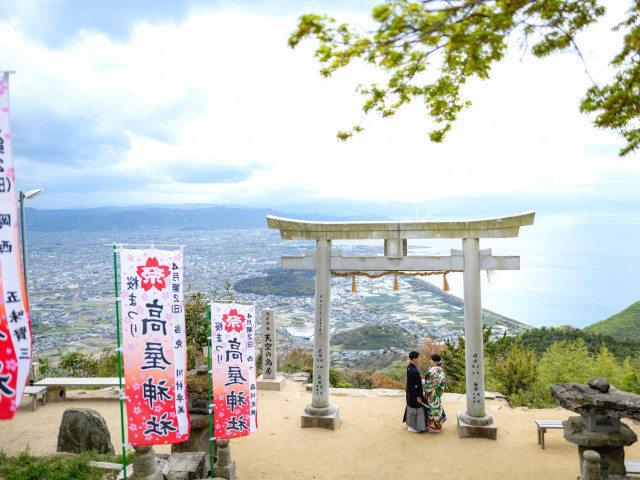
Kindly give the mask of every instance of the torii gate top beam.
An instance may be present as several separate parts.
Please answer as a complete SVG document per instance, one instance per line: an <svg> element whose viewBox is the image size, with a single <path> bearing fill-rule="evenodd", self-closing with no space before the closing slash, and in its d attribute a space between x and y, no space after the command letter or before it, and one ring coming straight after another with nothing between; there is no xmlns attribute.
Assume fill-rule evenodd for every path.
<svg viewBox="0 0 640 480"><path fill-rule="evenodd" d="M354 239L414 239L499 238L517 237L519 233L519 227L533 224L535 211L528 211L515 215L474 220L452 221L395 221L379 222L371 221L349 222L326 222L306 221L282 218L269 215L267 219L268 228L279 230L283 240Z"/></svg>

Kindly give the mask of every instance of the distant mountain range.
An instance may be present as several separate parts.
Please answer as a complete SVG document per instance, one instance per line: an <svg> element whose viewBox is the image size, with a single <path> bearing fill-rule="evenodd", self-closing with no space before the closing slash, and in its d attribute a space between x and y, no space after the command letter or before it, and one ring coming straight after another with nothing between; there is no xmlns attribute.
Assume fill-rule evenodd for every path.
<svg viewBox="0 0 640 480"><path fill-rule="evenodd" d="M619 191L606 195L589 192L570 192L494 194L485 194L436 199L420 202L382 202L339 199L265 207L203 204L120 206L57 210L25 208L27 228L39 231L62 231L66 230L91 231L114 229L126 229L165 228L201 230L266 228L265 218L268 214L290 218L319 221L416 220L430 220L484 218L515 214L534 209L538 215L640 213L636 198L623 191Z"/></svg>
<svg viewBox="0 0 640 480"><path fill-rule="evenodd" d="M624 310L606 319L586 327L585 330L611 336L620 340L628 340L640 341L640 301L633 304Z"/></svg>
<svg viewBox="0 0 640 480"><path fill-rule="evenodd" d="M85 231L92 232L106 230L135 230L153 228L170 228L178 230L202 230L266 228L266 215L272 215L306 220L323 221L387 220L390 218L380 215L338 216L319 213L285 213L272 209L266 209L218 206L206 206L196 207L192 206L178 207L142 206L138 207L107 207L84 209L45 210L25 208L26 230L47 232L62 231Z"/></svg>

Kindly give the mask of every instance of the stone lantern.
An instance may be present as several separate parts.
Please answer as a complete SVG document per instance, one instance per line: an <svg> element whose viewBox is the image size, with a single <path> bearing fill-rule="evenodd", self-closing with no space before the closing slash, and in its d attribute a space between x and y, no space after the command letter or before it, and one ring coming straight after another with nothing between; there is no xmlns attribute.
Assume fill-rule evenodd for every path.
<svg viewBox="0 0 640 480"><path fill-rule="evenodd" d="M637 436L627 425L620 421L621 417L640 420L640 395L614 389L606 379L599 377L589 380L588 385L573 383L562 383L550 387L551 394L562 407L580 414L563 421L564 439L577 445L582 476L586 450L593 450L600 455L600 479L608 479L610 475L626 475L624 463L624 447L637 442Z"/></svg>

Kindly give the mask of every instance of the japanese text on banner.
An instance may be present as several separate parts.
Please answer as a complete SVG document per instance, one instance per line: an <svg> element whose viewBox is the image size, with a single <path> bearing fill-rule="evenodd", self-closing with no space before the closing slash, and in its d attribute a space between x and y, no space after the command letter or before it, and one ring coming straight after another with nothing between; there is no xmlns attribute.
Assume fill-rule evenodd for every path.
<svg viewBox="0 0 640 480"><path fill-rule="evenodd" d="M186 346L183 289L183 251L143 250L120 249L122 291L121 295L123 352L125 371L125 390L128 424L128 440L133 446L178 443L188 440L189 435L189 420L187 406L186 375Z"/></svg>
<svg viewBox="0 0 640 480"><path fill-rule="evenodd" d="M212 363L212 383L214 402L214 419L215 423L214 438L219 439L228 439L249 435L257 429L257 390L255 364L255 307L251 305L243 305L219 303L213 303L211 307Z"/></svg>
<svg viewBox="0 0 640 480"><path fill-rule="evenodd" d="M0 304L0 419L11 419L20 405L30 368L32 347L31 329L26 292L21 264L19 243L17 203L11 144L9 96L9 74L4 72L0 87L0 268L1 276L0 293L2 297Z"/></svg>

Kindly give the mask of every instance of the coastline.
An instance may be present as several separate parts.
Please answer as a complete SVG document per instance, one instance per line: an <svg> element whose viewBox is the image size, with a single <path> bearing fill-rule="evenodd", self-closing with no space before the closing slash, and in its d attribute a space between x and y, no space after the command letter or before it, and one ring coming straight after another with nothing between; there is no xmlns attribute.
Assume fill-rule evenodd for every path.
<svg viewBox="0 0 640 480"><path fill-rule="evenodd" d="M427 280L419 277L415 277L408 280L411 284L419 290L422 290L442 296L445 301L450 304L461 308L464 306L464 302L463 298L445 291ZM507 323L513 324L528 330L534 328L533 326L512 318L488 309L482 307L482 314L489 314Z"/></svg>

